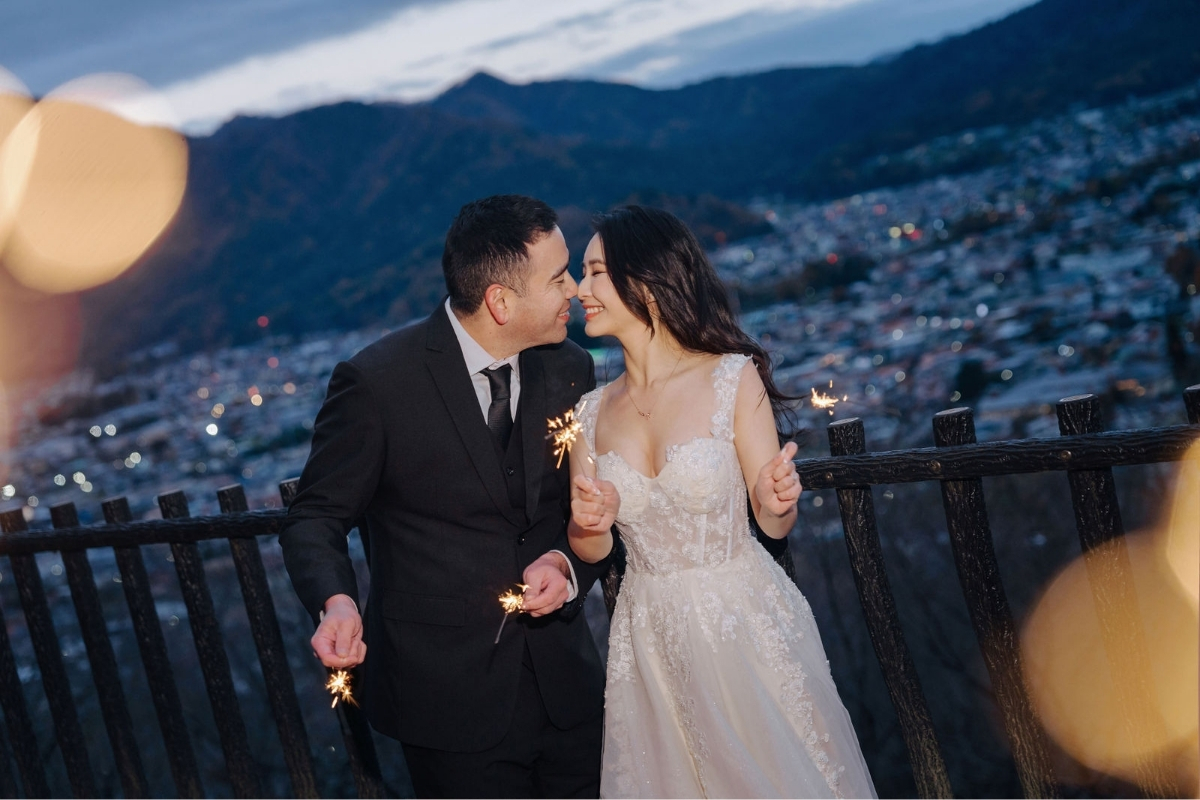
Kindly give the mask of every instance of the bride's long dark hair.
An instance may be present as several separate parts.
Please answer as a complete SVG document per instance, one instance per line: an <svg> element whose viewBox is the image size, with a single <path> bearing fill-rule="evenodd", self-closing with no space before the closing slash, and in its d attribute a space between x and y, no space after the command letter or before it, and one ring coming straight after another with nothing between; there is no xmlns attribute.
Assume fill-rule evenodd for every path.
<svg viewBox="0 0 1200 800"><path fill-rule="evenodd" d="M791 437L793 414L789 401L796 399L783 393L774 382L767 353L762 346L742 330L735 319L725 290L716 272L690 229L672 214L659 209L630 205L593 217L592 224L602 243L609 277L621 301L641 321L653 330L654 324L648 301L653 298L657 307L657 321L688 351L718 355L736 353L750 356L762 380L782 437Z"/></svg>

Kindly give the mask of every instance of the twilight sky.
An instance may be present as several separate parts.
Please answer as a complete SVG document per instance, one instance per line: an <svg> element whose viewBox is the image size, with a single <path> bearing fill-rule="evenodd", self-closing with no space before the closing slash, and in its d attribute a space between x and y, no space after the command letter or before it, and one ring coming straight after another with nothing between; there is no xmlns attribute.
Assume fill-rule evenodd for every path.
<svg viewBox="0 0 1200 800"><path fill-rule="evenodd" d="M160 91L175 124L192 133L207 133L236 114L274 115L345 99L414 101L428 98L482 69L514 82L573 76L622 81L650 87L676 86L714 76L758 71L780 66L859 63L980 26L1030 4L1032 0L587 0L176 0L6 0L0 4L0 64L39 97L72 79L99 72L130 73Z"/></svg>

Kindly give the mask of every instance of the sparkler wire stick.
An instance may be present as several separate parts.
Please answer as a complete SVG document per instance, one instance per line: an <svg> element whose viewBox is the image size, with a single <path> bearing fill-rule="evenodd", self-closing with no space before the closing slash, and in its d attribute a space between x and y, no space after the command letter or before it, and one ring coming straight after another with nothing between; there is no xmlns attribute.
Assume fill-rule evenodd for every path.
<svg viewBox="0 0 1200 800"><path fill-rule="evenodd" d="M563 416L547 420L549 430L546 439L553 439L555 448L553 454L558 457L556 468L560 467L564 455L569 453L582 430L582 424L575 416L573 409L568 409ZM581 413L586 406L587 400L580 405Z"/></svg>
<svg viewBox="0 0 1200 800"><path fill-rule="evenodd" d="M509 590L500 595L498 599L504 612L501 624L499 628L493 644L498 644L504 627L510 615L514 613L521 613L523 610L523 593L528 587L528 585L518 584L521 593L519 594Z"/></svg>

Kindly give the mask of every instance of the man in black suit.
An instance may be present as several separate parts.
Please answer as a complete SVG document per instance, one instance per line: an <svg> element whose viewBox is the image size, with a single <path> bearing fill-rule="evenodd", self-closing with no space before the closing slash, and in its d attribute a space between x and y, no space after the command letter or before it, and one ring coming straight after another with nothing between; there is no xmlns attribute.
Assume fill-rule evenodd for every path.
<svg viewBox="0 0 1200 800"><path fill-rule="evenodd" d="M557 467L547 435L547 419L561 415L595 384L592 357L565 337L569 305L577 286L567 270L569 254L553 210L538 200L498 195L465 205L448 232L442 262L450 298L428 319L382 338L334 369L314 430L312 449L280 540L292 585L319 625L311 645L323 664L334 669L363 664L362 706L375 729L401 741L418 796L593 796L598 795L603 694L603 669L581 609L583 598L606 565L580 562L566 541L569 500L567 465ZM364 537L371 577L363 619L345 537L356 525ZM497 596L526 583L524 613L511 617L494 644L503 615Z"/></svg>

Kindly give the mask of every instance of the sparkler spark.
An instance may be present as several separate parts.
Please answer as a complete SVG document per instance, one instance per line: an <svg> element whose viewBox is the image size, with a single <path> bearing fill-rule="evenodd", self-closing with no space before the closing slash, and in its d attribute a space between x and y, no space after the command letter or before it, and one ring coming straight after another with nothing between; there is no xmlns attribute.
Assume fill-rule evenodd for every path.
<svg viewBox="0 0 1200 800"><path fill-rule="evenodd" d="M823 394L820 391L813 388L811 392L810 401L813 407L818 409L827 410L830 416L834 413L833 409L840 400L835 396Z"/></svg>
<svg viewBox="0 0 1200 800"><path fill-rule="evenodd" d="M530 587L527 585L517 583L520 593L516 593L511 590L506 590L498 599L504 612L503 618L495 639L494 644L498 644L501 634L509 616L514 613L521 613L523 610L523 592Z"/></svg>
<svg viewBox="0 0 1200 800"><path fill-rule="evenodd" d="M549 432L546 439L552 438L555 448L553 452L558 458L556 468L560 467L564 455L570 451L582 429L582 423L574 417L574 409L568 409L562 417L558 417L548 420ZM581 413L586 406L586 400L580 406Z"/></svg>
<svg viewBox="0 0 1200 800"><path fill-rule="evenodd" d="M351 675L345 668L330 672L325 688L333 695L331 708L335 707L340 700L358 706L352 694Z"/></svg>

